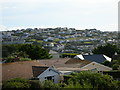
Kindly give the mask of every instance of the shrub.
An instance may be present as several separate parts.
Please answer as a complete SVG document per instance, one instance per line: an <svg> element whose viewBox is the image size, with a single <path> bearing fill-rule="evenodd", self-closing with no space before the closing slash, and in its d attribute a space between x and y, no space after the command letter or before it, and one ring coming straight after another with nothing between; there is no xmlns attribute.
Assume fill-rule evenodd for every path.
<svg viewBox="0 0 120 90"><path fill-rule="evenodd" d="M111 67L111 62L110 62L106 60L107 61L105 61L102 63L103 65Z"/></svg>
<svg viewBox="0 0 120 90"><path fill-rule="evenodd" d="M114 64L112 67L113 70L118 70L119 66L118 64Z"/></svg>
<svg viewBox="0 0 120 90"><path fill-rule="evenodd" d="M84 88L118 88L116 87L120 85L119 84L117 81L116 83L114 79L113 81L113 78L111 76L107 75L103 75L99 73L96 73L88 71L89 72L82 72L74 74L74 76L69 79L68 80L68 86L73 85L71 86L75 86L75 88L79 86L77 85L81 85L83 89Z"/></svg>
<svg viewBox="0 0 120 90"><path fill-rule="evenodd" d="M2 88L30 88L31 84L28 83L28 80L23 79L19 78L14 78L16 79L11 79L7 81L3 82Z"/></svg>
<svg viewBox="0 0 120 90"><path fill-rule="evenodd" d="M30 61L32 59L28 58L20 58L20 61Z"/></svg>
<svg viewBox="0 0 120 90"><path fill-rule="evenodd" d="M42 87L45 88L59 88L58 84L54 84L53 81L47 80L43 82L42 83Z"/></svg>
<svg viewBox="0 0 120 90"><path fill-rule="evenodd" d="M76 53L63 53L63 55L62 53L60 57L63 58L67 57L72 58L76 56L77 55L79 54Z"/></svg>
<svg viewBox="0 0 120 90"><path fill-rule="evenodd" d="M15 57L11 56L8 57L4 59L6 60L5 63L13 62L13 61Z"/></svg>
<svg viewBox="0 0 120 90"><path fill-rule="evenodd" d="M30 88L42 88L42 86L39 80L30 80L29 83L31 84Z"/></svg>

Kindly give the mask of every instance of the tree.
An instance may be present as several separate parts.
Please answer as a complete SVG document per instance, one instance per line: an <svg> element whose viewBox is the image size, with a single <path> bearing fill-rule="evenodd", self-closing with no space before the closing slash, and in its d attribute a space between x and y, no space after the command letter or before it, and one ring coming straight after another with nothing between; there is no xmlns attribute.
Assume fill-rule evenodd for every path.
<svg viewBox="0 0 120 90"><path fill-rule="evenodd" d="M102 63L103 65L111 67L111 62L106 60L107 61L105 61Z"/></svg>
<svg viewBox="0 0 120 90"><path fill-rule="evenodd" d="M11 55L12 56L16 56L14 55L18 56L22 56L24 58L29 57L27 58L36 59L47 59L51 58L51 57L47 49L45 49L38 45L26 44L15 44L11 45L3 45L2 54L3 52L2 56L3 58L8 57Z"/></svg>
<svg viewBox="0 0 120 90"><path fill-rule="evenodd" d="M116 47L118 46L111 44L105 44L107 45L99 46L96 48L94 48L92 52L95 54L106 54L104 55L108 56L112 58L112 56L116 53L114 52L119 52L119 48Z"/></svg>
<svg viewBox="0 0 120 90"><path fill-rule="evenodd" d="M118 70L119 66L118 64L113 64L112 69L114 70Z"/></svg>
<svg viewBox="0 0 120 90"><path fill-rule="evenodd" d="M108 88L115 88L113 89L118 88L119 88L120 84L120 82L119 81L115 81L111 76L107 75L102 75L101 73L97 73L88 71L84 71L79 73L75 73L72 75L68 77L72 77L68 79L68 83L67 87L78 88L99 88L103 89Z"/></svg>
<svg viewBox="0 0 120 90"><path fill-rule="evenodd" d="M28 58L30 56L25 53L26 52L21 51L19 52L15 52L9 55L10 56L19 57Z"/></svg>
<svg viewBox="0 0 120 90"><path fill-rule="evenodd" d="M23 46L22 44L20 48L19 46L19 51L22 51L29 55L29 58L34 59L47 59L51 58L50 54L49 54L48 50L45 49L40 47L41 46L29 44L23 44Z"/></svg>
<svg viewBox="0 0 120 90"><path fill-rule="evenodd" d="M17 47L14 45L2 45L2 57L6 57L14 52L18 51L17 50Z"/></svg>
<svg viewBox="0 0 120 90"><path fill-rule="evenodd" d="M31 58L27 58L30 56L25 53L26 52L19 51L21 52L15 52L9 55L7 56L9 57L4 58L5 62L6 63L20 61L27 61L31 60Z"/></svg>

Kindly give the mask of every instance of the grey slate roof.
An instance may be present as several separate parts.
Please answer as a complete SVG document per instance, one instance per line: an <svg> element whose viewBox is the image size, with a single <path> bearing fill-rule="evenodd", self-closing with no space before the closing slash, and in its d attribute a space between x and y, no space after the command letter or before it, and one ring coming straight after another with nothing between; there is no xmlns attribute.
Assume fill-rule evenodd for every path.
<svg viewBox="0 0 120 90"><path fill-rule="evenodd" d="M47 69L50 67L45 66L47 67L43 66L32 66L33 76L34 77L36 77L42 73Z"/></svg>
<svg viewBox="0 0 120 90"><path fill-rule="evenodd" d="M83 55L83 56L85 60L94 61L100 63L104 62L105 60L106 62L106 58L102 55L104 54L96 54L92 55Z"/></svg>

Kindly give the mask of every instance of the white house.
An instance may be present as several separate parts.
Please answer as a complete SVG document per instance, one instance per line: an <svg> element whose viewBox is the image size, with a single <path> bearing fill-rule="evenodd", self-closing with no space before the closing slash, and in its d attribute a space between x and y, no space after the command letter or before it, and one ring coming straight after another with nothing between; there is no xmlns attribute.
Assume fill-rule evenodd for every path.
<svg viewBox="0 0 120 90"><path fill-rule="evenodd" d="M60 57L58 52L51 50L50 49L49 54L53 55L52 56L52 59L56 59Z"/></svg>
<svg viewBox="0 0 120 90"><path fill-rule="evenodd" d="M94 71L92 70L103 71L109 71L113 69L109 67L98 63L96 62L92 62L88 64L80 68L80 69L84 71L85 70L89 70Z"/></svg>
<svg viewBox="0 0 120 90"><path fill-rule="evenodd" d="M60 72L58 71L53 67L49 67L37 66L32 66L33 73L33 77L34 77L38 78L40 82L42 82L46 80L51 80L55 83L59 83L61 78L60 77Z"/></svg>

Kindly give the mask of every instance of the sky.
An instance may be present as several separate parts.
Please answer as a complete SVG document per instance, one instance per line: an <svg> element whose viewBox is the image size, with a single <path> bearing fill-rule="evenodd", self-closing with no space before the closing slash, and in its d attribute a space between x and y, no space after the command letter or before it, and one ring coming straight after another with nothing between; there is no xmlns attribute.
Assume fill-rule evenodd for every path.
<svg viewBox="0 0 120 90"><path fill-rule="evenodd" d="M40 28L44 28L53 27L51 28L58 27L64 27L80 29L91 29L95 28L102 31L117 31L118 29L118 1L120 0L0 0L0 31L7 30L19 29L26 28L35 28L35 27Z"/></svg>

